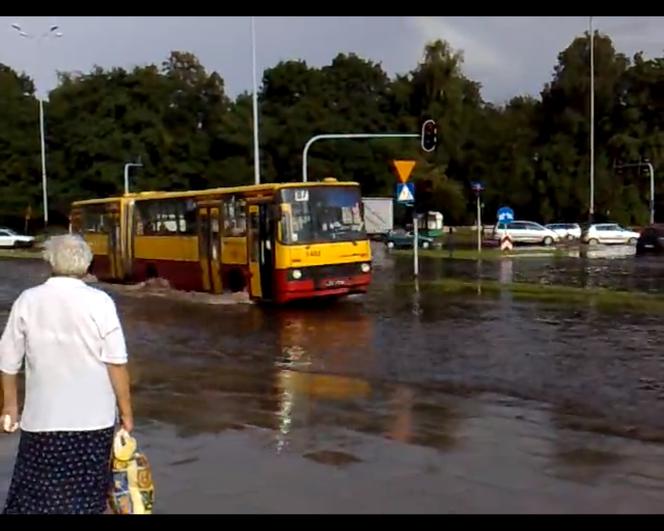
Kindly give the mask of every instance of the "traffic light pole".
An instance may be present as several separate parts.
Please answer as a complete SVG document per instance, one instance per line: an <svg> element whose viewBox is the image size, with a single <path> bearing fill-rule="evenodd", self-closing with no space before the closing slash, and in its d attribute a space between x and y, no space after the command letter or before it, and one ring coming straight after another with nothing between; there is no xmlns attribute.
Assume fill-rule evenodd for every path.
<svg viewBox="0 0 664 531"><path fill-rule="evenodd" d="M308 152L311 146L316 142L320 140L343 139L363 139L380 138L384 139L391 138L420 138L421 135L417 133L405 133L383 134L356 133L354 134L323 134L314 136L308 140L303 150L302 159L302 182L308 182Z"/></svg>

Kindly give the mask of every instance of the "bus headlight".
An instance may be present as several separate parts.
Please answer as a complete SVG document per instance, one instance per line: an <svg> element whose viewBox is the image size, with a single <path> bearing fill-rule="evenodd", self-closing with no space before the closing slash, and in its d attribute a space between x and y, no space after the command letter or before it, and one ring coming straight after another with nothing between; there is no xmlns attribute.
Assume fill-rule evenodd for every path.
<svg viewBox="0 0 664 531"><path fill-rule="evenodd" d="M294 280L298 280L302 278L302 274L301 270L297 269L293 269L291 272L291 275Z"/></svg>
<svg viewBox="0 0 664 531"><path fill-rule="evenodd" d="M362 263L361 266L361 271L364 273L369 273L371 270L371 265L368 263Z"/></svg>

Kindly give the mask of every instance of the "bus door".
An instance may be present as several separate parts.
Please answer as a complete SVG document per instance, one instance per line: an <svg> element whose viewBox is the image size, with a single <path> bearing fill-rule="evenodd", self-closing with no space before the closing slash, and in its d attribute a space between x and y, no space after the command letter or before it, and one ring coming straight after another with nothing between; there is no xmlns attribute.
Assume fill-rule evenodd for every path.
<svg viewBox="0 0 664 531"><path fill-rule="evenodd" d="M220 254L219 208L215 207L211 208L203 206L198 209L198 224L199 258L202 275L202 282L204 290L213 293L221 293L222 285L221 286L220 268L221 252Z"/></svg>
<svg viewBox="0 0 664 531"><path fill-rule="evenodd" d="M209 249L210 275L212 292L216 294L222 293L221 270L221 243L220 220L220 210L217 206L209 209L210 228L209 241Z"/></svg>
<svg viewBox="0 0 664 531"><path fill-rule="evenodd" d="M132 200L125 203L123 208L121 210L121 215L124 222L124 229L121 230L121 245L124 250L124 259L122 263L123 271L123 276L125 280L132 277L133 273L134 241L135 228L134 217L135 202Z"/></svg>
<svg viewBox="0 0 664 531"><path fill-rule="evenodd" d="M270 201L249 205L249 265L251 277L251 297L269 300L273 298L274 292L274 274L275 262L274 257L275 249L273 205Z"/></svg>
<svg viewBox="0 0 664 531"><path fill-rule="evenodd" d="M111 278L119 280L123 278L122 242L121 239L121 222L119 205L112 205L107 213L108 225L108 248L109 266Z"/></svg>
<svg viewBox="0 0 664 531"><path fill-rule="evenodd" d="M273 205L270 203L262 203L258 205L259 207L259 231L261 252L260 257L261 289L264 299L272 299L274 292L274 278L275 262L274 257L275 251L274 224Z"/></svg>
<svg viewBox="0 0 664 531"><path fill-rule="evenodd" d="M248 208L249 215L248 234L250 283L250 295L254 298L262 298L262 287L260 261L260 251L261 245L260 241L259 220L259 204L250 204Z"/></svg>

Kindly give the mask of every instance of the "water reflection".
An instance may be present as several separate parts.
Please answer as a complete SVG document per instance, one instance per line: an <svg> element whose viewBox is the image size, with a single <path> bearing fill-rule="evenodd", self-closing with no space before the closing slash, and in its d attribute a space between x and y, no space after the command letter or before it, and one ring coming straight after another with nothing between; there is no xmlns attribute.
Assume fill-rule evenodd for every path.
<svg viewBox="0 0 664 531"><path fill-rule="evenodd" d="M344 309L352 314L338 313L340 308L336 306L323 311L311 309L307 312L295 309L283 309L272 314L277 327L280 355L275 362L277 387L280 391L280 405L278 415L277 451L281 452L288 445L294 426L300 427L319 423L318 415L326 415L326 404L330 402L349 402L368 398L372 387L366 379L339 375L371 372L371 365L375 359L373 353L373 333L372 320L362 312L353 312L353 306ZM300 445L306 445L306 441L299 441Z"/></svg>
<svg viewBox="0 0 664 531"><path fill-rule="evenodd" d="M167 470L169 484L180 485L178 477L191 481L189 495L175 488L167 503L187 499L187 508L195 507L201 492L211 492L206 509L237 492L236 477L254 466L258 479L245 485L253 504L255 490L266 484L273 490L262 501L282 490L287 481L279 482L278 466L297 470L288 480L297 477L323 489L320 498L335 497L339 507L353 507L354 496L321 484L321 478L364 479L364 494L377 479L394 488L385 496L405 502L401 507L439 509L448 498L489 509L586 508L577 496L579 489L603 508L613 509L612 497L628 500L632 507L655 507L643 501L642 493L660 494L664 451L659 445L645 445L637 439L664 441L664 387L661 376L663 329L658 315L611 315L586 307L546 307L501 297L452 296L423 285L416 294L410 286L398 285L412 271L410 260L402 270L397 260L384 259L369 297L316 308L266 308L246 305L220 306L115 292L130 350L138 427L157 459L164 452L158 470ZM471 278L491 276L507 283L527 275L554 275L520 261L445 263L423 260L423 278L454 274ZM28 265L27 269L0 263L9 280L0 284L0 311L5 313L19 290L37 282L44 269ZM589 283L602 275L601 270L580 270L582 260L573 263L563 260L556 268L568 268L575 282L585 274ZM622 278L616 271L639 271L652 266L651 279L663 273L656 265L640 262L631 270L618 259L609 267L611 278ZM321 473L320 465L352 468L353 474ZM209 477L202 490L198 482L199 473ZM248 456L246 461L234 463L238 455ZM233 465L238 474L225 474ZM403 485L403 498L394 494ZM225 489L215 491L220 480Z"/></svg>

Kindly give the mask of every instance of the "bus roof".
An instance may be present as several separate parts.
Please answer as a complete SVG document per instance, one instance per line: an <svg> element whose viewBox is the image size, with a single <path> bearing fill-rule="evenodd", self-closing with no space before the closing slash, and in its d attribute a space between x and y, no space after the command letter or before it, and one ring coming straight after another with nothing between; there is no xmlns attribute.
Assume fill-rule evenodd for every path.
<svg viewBox="0 0 664 531"><path fill-rule="evenodd" d="M316 187L341 186L359 186L358 182L343 182L334 180L328 180L321 182L308 182L268 183L256 185L249 185L234 187L213 188L209 189L185 191L147 191L129 194L121 196L76 201L72 203L72 206L79 206L99 204L104 204L112 202L119 202L123 200L142 200L159 199L178 198L223 195L237 193L272 191L287 188Z"/></svg>

